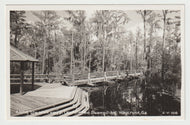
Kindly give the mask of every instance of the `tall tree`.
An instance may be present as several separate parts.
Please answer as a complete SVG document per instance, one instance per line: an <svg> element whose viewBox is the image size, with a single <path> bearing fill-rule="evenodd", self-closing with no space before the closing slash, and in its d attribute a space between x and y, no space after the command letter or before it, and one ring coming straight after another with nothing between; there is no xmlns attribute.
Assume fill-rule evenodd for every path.
<svg viewBox="0 0 190 125"><path fill-rule="evenodd" d="M130 31L128 35L129 48L128 46L129 50L130 58L130 70L132 73L133 69L133 59L134 61L133 56L134 58L134 52L133 54L134 50L134 44L135 46L134 41L134 36L133 32Z"/></svg>
<svg viewBox="0 0 190 125"><path fill-rule="evenodd" d="M139 65L138 61L139 63L138 54L139 56L138 51L139 51L138 48L139 45L138 45L141 41L142 36L141 35L141 29L138 27L136 31L136 35L135 44L135 68L136 72L137 72L139 68L138 63Z"/></svg>
<svg viewBox="0 0 190 125"><path fill-rule="evenodd" d="M136 12L139 13L141 16L143 20L144 28L144 53L143 58L144 56L143 60L144 58L144 63L146 64L144 69L146 70L144 71L146 76L145 84L147 84L148 77L149 75L149 71L147 70L148 68L147 53L146 54L147 50L146 52L147 46L146 40L147 38L146 39L147 30L146 25L148 16L153 12L150 10L140 10Z"/></svg>
<svg viewBox="0 0 190 125"><path fill-rule="evenodd" d="M57 15L55 11L42 11L40 12L33 12L33 13L39 20L39 21L35 23L40 27L42 32L44 33L42 34L43 40L43 48L42 65L42 73L46 73L49 72L50 68L49 62L49 58L48 59L46 62L47 57L49 57L50 52L49 50L52 49L51 32L55 27L57 23L56 21L57 17Z"/></svg>
<svg viewBox="0 0 190 125"><path fill-rule="evenodd" d="M77 66L79 70L78 69L79 73L81 70L80 70L81 68L83 72L85 69L85 61L86 49L85 44L86 46L86 32L85 23L86 15L85 11L81 10L72 11L68 10L69 11L64 11L67 13L68 17L64 18L66 19L72 23L73 27L73 28L75 31L76 32L72 32L75 34L73 38L74 43L73 48L74 53L73 51L74 56L73 58L77 64L77 65L79 64L80 66Z"/></svg>
<svg viewBox="0 0 190 125"><path fill-rule="evenodd" d="M27 29L28 25L26 22L25 17L25 11L10 11L10 32L11 38L12 38L14 39L9 41L13 41L12 44L13 44L17 47L20 40L24 35L24 31Z"/></svg>
<svg viewBox="0 0 190 125"><path fill-rule="evenodd" d="M178 48L177 46L180 41L181 36L180 35L181 33L179 29L180 25L180 16L176 16L172 17L172 15L177 14L175 15L180 15L179 12L180 11L168 10L162 10L163 22L163 27L162 46L162 64L161 71L162 81L162 85L167 86L167 90L168 89L173 87L169 86L171 83L171 81L176 81L171 84L174 85L173 90L174 94L175 92L176 83L181 83L176 79L174 78L178 77L178 79L180 79L181 73L181 71L179 67L181 64L179 57L180 59L180 48L178 51L177 47ZM173 69L172 65L174 64L175 69L173 71ZM176 70L177 69L179 70Z"/></svg>
<svg viewBox="0 0 190 125"><path fill-rule="evenodd" d="M140 10L136 12L139 14L140 14L143 20L144 30L144 58L146 58L146 54L145 56L146 52L146 36L147 32L146 23L148 16L153 12L150 10Z"/></svg>
<svg viewBox="0 0 190 125"><path fill-rule="evenodd" d="M147 55L146 53L147 57L147 68L150 72L151 70L151 64L152 66L151 62L152 63L151 59L152 61L151 56L151 50L153 45L152 44L154 43L155 39L154 40L155 34L156 32L161 29L160 23L160 19L157 17L160 17L160 15L154 12L152 12L152 13L147 20L148 28L149 26L148 31L149 38L148 41L149 41L147 47L147 53L146 51Z"/></svg>
<svg viewBox="0 0 190 125"><path fill-rule="evenodd" d="M113 10L115 11L107 10L98 10L100 11L96 11L95 16L92 20L92 23L95 25L96 35L101 46L102 50L102 70L105 71L108 66L107 64L108 64L107 54L108 48L107 46L110 45L112 45L108 47L115 47L114 44L115 42L117 45L118 38L124 34L122 33L124 32L120 31L121 27L125 25L128 21L129 19L127 16L126 12L117 10L119 11ZM112 56L113 54L113 49L112 51ZM109 41L113 41L112 43Z"/></svg>
<svg viewBox="0 0 190 125"><path fill-rule="evenodd" d="M164 58L165 54L165 34L167 22L166 23L167 19L167 15L169 11L167 10L162 10L163 18L163 32L162 41L163 39L162 44L162 65L161 74L162 78L161 76L162 80L162 84L164 84L164 80L165 66L164 68L165 64L164 60L165 56Z"/></svg>

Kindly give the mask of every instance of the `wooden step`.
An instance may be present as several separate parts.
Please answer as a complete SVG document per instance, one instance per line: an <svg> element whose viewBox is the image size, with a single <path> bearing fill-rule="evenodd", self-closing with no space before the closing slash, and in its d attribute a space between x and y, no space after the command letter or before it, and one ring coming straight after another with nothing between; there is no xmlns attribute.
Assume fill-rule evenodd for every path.
<svg viewBox="0 0 190 125"><path fill-rule="evenodd" d="M81 114L82 116L83 113L82 112L85 108L84 104L83 106L82 104L80 107L71 112L69 112L61 116L76 116L76 114ZM81 115L77 115L79 116Z"/></svg>
<svg viewBox="0 0 190 125"><path fill-rule="evenodd" d="M76 92L72 95L73 97L72 99L65 102L60 103L44 107L37 110L32 110L34 111L29 113L31 114L25 114L25 116L30 117L43 117L41 116L50 117L54 116L52 117L58 116L62 117L71 116L79 116L83 114L89 109L88 94L88 93L79 88L78 88L74 91Z"/></svg>
<svg viewBox="0 0 190 125"><path fill-rule="evenodd" d="M80 116L85 113L89 110L89 103L88 94L89 93L85 92L84 93L83 105L82 103L83 107L80 111L76 113L71 115L72 116L76 116L74 117ZM88 100L85 99L86 97L87 99Z"/></svg>
<svg viewBox="0 0 190 125"><path fill-rule="evenodd" d="M34 116L43 116L53 113L51 112L55 112L66 108L72 105L77 103L78 95L79 91L78 93L79 89L77 89L75 93L75 96L73 97L74 99L69 102L65 104L53 107L38 113L33 115Z"/></svg>
<svg viewBox="0 0 190 125"><path fill-rule="evenodd" d="M81 104L79 108L77 108L74 110L70 112L68 112L62 115L63 116L72 116L72 115L80 113L85 107L85 101L84 103L85 99L84 101L85 97L84 98L85 95L83 91L82 93L82 98L80 100L80 104Z"/></svg>
<svg viewBox="0 0 190 125"><path fill-rule="evenodd" d="M90 109L88 107L84 107L81 111L76 114L72 115L76 117L77 117L82 115L88 111Z"/></svg>
<svg viewBox="0 0 190 125"><path fill-rule="evenodd" d="M77 99L77 103L74 104L67 108L63 109L60 110L54 113L47 115L50 116L60 116L64 114L77 108L81 105L80 101L82 96L82 90L81 89L77 89L80 90L76 93L79 97L75 99Z"/></svg>
<svg viewBox="0 0 190 125"><path fill-rule="evenodd" d="M63 101L65 102L61 101L59 103L47 105L48 106L43 106L32 110L26 111L21 112L21 113L13 115L16 117L19 116L28 116L36 112L39 112L50 108L65 104L66 103L70 103L68 102L72 101L72 98L71 100Z"/></svg>
<svg viewBox="0 0 190 125"><path fill-rule="evenodd" d="M54 104L52 104L44 106L34 109L26 111L21 112L21 113L13 115L17 117L18 116L28 116L26 117L33 115L31 116L35 116L35 112L41 112L51 108L63 105L69 103L74 100L74 98L76 94L77 88L75 88L73 95L72 93L71 99L69 99L65 101L61 101Z"/></svg>

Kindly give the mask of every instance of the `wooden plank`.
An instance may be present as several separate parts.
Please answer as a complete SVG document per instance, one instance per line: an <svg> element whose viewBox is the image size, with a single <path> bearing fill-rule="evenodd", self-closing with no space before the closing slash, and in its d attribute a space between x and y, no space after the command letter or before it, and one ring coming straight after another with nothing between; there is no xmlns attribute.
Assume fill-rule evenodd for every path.
<svg viewBox="0 0 190 125"><path fill-rule="evenodd" d="M22 103L20 103L16 102L19 100L16 101L12 99L11 100L11 112L14 114L24 111L26 111L32 108L27 105Z"/></svg>
<svg viewBox="0 0 190 125"><path fill-rule="evenodd" d="M64 101L64 99L58 98L42 97L37 97L39 98L34 97L30 96L37 101L39 101L45 104L49 104L47 105L52 104L59 101Z"/></svg>
<svg viewBox="0 0 190 125"><path fill-rule="evenodd" d="M48 114L45 114L51 116L49 115L54 115L49 113L51 112L54 112L60 110L60 109L64 109L66 107L71 106L76 103L77 103L77 100L80 94L80 89L77 89L75 94L77 94L72 98L74 99L70 102L63 105L61 105L47 109L45 112ZM40 112L37 114L36 115L37 116L44 114L44 112ZM34 115L35 117L35 113Z"/></svg>
<svg viewBox="0 0 190 125"><path fill-rule="evenodd" d="M55 104L57 102L61 102L65 101L64 99L56 98L50 98L38 97L26 96L22 95L24 96L18 95L11 95L11 115L14 115L20 112L23 112L33 110L41 107L50 105L51 104Z"/></svg>
<svg viewBox="0 0 190 125"><path fill-rule="evenodd" d="M15 99L20 102L17 102L18 105L23 105L28 107L33 108L43 105L45 105L45 104L38 101L36 101L30 97L24 97L24 98L20 96L19 98L19 96L15 96L14 99ZM12 101L12 100L11 99L11 101Z"/></svg>
<svg viewBox="0 0 190 125"><path fill-rule="evenodd" d="M21 80L20 87L20 94L23 95L23 90L24 76L24 62L21 62L20 69L21 78L19 79Z"/></svg>
<svg viewBox="0 0 190 125"><path fill-rule="evenodd" d="M32 62L32 91L34 88L34 62Z"/></svg>

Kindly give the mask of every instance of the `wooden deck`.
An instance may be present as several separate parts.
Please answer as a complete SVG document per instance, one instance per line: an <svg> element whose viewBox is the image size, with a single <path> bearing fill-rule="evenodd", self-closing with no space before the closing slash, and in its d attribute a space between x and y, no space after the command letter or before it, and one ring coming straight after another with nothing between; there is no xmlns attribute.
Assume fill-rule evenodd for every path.
<svg viewBox="0 0 190 125"><path fill-rule="evenodd" d="M65 101L65 99L57 98L44 97L28 96L23 96L19 94L15 94L11 95L11 116L13 116L20 113L25 111L29 111L35 109L45 106L56 103L56 102Z"/></svg>
<svg viewBox="0 0 190 125"><path fill-rule="evenodd" d="M17 114L19 114L23 112L31 111L42 107L47 107L45 106L56 104L61 102L65 102L73 98L72 96L73 96L76 90L75 87L70 87L62 86L59 84L47 84L41 87L36 90L25 93L27 94L21 95L17 93L15 94L11 94L11 100L10 98L11 108L11 116L13 116Z"/></svg>

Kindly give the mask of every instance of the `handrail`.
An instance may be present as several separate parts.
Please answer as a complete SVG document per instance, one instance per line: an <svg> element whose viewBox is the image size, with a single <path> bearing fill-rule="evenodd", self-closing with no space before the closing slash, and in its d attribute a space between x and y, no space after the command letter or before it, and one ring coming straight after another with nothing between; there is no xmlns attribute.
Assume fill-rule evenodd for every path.
<svg viewBox="0 0 190 125"><path fill-rule="evenodd" d="M46 74L34 74L35 79L38 80L46 80L44 79L48 80L52 79L57 80L68 80L68 79L72 81L72 82L81 81L88 81L89 84L92 80L94 80L98 78L102 79L103 77L104 81L107 81L107 78L114 77L118 77L118 78L122 75L130 75L128 74L134 75L138 75L141 73L134 73L130 71L129 72L127 71L107 71L105 72L95 72L84 74L73 74L75 75L67 74L60 75ZM20 74L10 74L10 79L13 80L19 80L20 76ZM31 79L32 77L32 75L30 74L25 74L24 77L24 79Z"/></svg>

